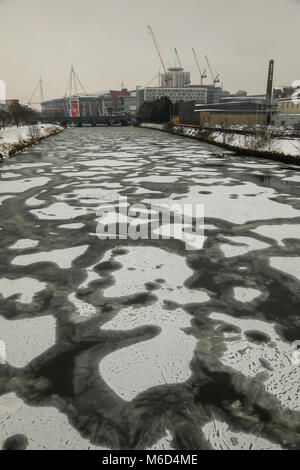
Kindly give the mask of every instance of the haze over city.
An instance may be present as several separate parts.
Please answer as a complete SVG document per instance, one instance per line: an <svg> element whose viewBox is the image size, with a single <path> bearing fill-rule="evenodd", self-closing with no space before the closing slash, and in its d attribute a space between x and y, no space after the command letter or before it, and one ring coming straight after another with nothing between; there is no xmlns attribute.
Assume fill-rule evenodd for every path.
<svg viewBox="0 0 300 470"><path fill-rule="evenodd" d="M296 0L254 0L250 1L240 0L171 0L158 1L122 0L103 1L95 0L42 0L0 0L0 44L1 79L6 81L8 98L19 98L23 103L27 102L40 76L49 86L45 88L45 98L52 98L64 95L71 64L75 67L86 89L91 93L111 89L119 89L122 81L129 90L139 85L143 86L150 81L161 68L146 25L152 25L166 62L174 66L174 47L177 47L184 69L191 71L192 83L199 83L198 74L191 50L194 46L204 66L204 54L208 55L214 70L220 73L221 84L232 92L244 89L251 93L265 92L268 59L275 58L275 85L288 85L300 77L299 66L292 51L297 46L299 35L300 2Z"/></svg>

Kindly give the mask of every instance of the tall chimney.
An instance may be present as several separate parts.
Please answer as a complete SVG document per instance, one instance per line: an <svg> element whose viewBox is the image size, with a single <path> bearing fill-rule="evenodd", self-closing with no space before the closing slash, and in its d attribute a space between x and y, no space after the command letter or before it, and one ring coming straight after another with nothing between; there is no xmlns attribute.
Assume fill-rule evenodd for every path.
<svg viewBox="0 0 300 470"><path fill-rule="evenodd" d="M266 100L266 106L267 124L268 126L271 122L271 112L272 98L273 86L274 66L274 60L270 60L269 64L268 79L267 85Z"/></svg>

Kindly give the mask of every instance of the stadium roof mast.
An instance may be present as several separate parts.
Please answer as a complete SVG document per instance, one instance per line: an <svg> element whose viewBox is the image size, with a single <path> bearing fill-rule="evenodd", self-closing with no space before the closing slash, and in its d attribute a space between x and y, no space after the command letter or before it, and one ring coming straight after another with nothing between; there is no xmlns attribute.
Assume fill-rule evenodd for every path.
<svg viewBox="0 0 300 470"><path fill-rule="evenodd" d="M150 33L155 47L161 63L164 71L165 73L165 84L167 88L169 84L169 75L164 63L163 59L158 46L155 36L150 25L148 25L148 29Z"/></svg>
<svg viewBox="0 0 300 470"><path fill-rule="evenodd" d="M209 68L210 73L212 77L213 82L213 86L214 86L218 83L220 82L219 74L218 74L214 76L213 72L210 65L209 61L206 55L205 54L205 58Z"/></svg>
<svg viewBox="0 0 300 470"><path fill-rule="evenodd" d="M33 92L28 102L28 104L29 106L34 105L39 105L44 101L44 97L43 84L42 78L41 77ZM40 101L38 102L34 102L32 101L38 90L39 90L40 96Z"/></svg>
<svg viewBox="0 0 300 470"><path fill-rule="evenodd" d="M81 95L88 95L77 74L72 64L71 69L70 76L68 81L66 90L65 95L65 103L66 109L70 117L80 117L80 104L79 100ZM79 87L83 92L79 94Z"/></svg>
<svg viewBox="0 0 300 470"><path fill-rule="evenodd" d="M82 94L88 95L78 76L75 70L73 65L72 65L69 79L67 85L65 96L66 97L78 96L79 95L78 91L80 87L83 92Z"/></svg>
<svg viewBox="0 0 300 470"><path fill-rule="evenodd" d="M206 77L207 79L206 68L203 72L201 69L196 53L193 47L192 49L196 63L197 67L199 71L200 77L200 84L203 85L203 82Z"/></svg>

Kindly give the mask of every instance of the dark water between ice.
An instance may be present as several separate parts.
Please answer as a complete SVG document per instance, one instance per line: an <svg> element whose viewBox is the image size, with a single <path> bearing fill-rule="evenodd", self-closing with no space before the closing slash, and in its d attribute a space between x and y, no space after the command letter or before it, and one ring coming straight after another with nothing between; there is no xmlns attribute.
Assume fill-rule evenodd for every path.
<svg viewBox="0 0 300 470"><path fill-rule="evenodd" d="M300 170L290 165L238 156L221 157L222 150L202 143L153 131L133 128L85 128L70 130L4 162L0 167L0 340L5 341L6 363L0 366L0 446L36 449L83 449L92 448L127 449L233 449L300 448L300 404L299 393L300 365L294 364L292 343L300 339ZM120 196L126 196L130 205L138 202L159 207L173 204L205 204L205 242L200 250L187 251L182 240L101 240L96 236L97 208L116 204ZM4 343L0 343L0 356L4 354Z"/></svg>

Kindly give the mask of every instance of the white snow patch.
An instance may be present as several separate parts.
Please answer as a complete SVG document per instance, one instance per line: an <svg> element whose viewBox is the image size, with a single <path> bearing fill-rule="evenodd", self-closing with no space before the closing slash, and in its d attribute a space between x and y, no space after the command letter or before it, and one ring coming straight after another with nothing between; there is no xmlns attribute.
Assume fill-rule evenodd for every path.
<svg viewBox="0 0 300 470"><path fill-rule="evenodd" d="M5 440L14 435L18 434L22 434L26 436L29 442L27 450L110 450L91 445L88 439L84 439L74 427L69 422L68 417L53 407L32 407L27 405L14 393L10 393L0 397L0 424L1 430L0 447L2 447Z"/></svg>
<svg viewBox="0 0 300 470"><path fill-rule="evenodd" d="M73 230L79 229L85 226L83 223L75 223L71 224L66 224L58 226L58 228L69 229L75 229Z"/></svg>
<svg viewBox="0 0 300 470"><path fill-rule="evenodd" d="M238 301L244 303L252 302L254 300L262 294L262 292L256 289L240 287L235 287L234 290L234 299Z"/></svg>
<svg viewBox="0 0 300 470"><path fill-rule="evenodd" d="M36 240L26 239L21 239L16 242L16 243L9 247L10 249L19 250L32 248L36 247L39 243L40 242Z"/></svg>
<svg viewBox="0 0 300 470"><path fill-rule="evenodd" d="M85 208L71 206L65 203L55 203L47 207L40 209L31 210L32 213L37 217L42 220L67 220L72 219L88 214L89 211Z"/></svg>
<svg viewBox="0 0 300 470"><path fill-rule="evenodd" d="M300 280L300 257L271 257L270 260L270 265L275 269L283 272L299 280Z"/></svg>
<svg viewBox="0 0 300 470"><path fill-rule="evenodd" d="M257 377L259 374L264 373L264 377L256 379L263 381L267 391L273 395L280 401L282 405L296 411L300 411L299 390L300 372L300 368L295 366L292 362L292 349L291 344L285 342L280 338L275 329L275 324L271 324L260 320L235 318L221 313L212 313L209 317L214 320L227 324L233 325L239 328L242 332L226 340L227 349L221 359L223 364L236 370L248 377ZM246 335L252 332L257 332L266 335L266 340L258 343L250 340ZM268 363L268 368L264 365Z"/></svg>
<svg viewBox="0 0 300 470"><path fill-rule="evenodd" d="M224 237L232 242L238 245L226 244L219 245L225 257L229 258L230 257L240 256L245 254L251 251L262 250L269 247L270 245L252 238L248 237L239 237Z"/></svg>
<svg viewBox="0 0 300 470"><path fill-rule="evenodd" d="M122 310L109 322L102 328L106 330L128 330L147 325L156 325L162 330L153 338L111 353L100 362L100 374L109 386L122 398L129 401L133 400L138 394L152 387L167 384L181 383L187 380L191 374L189 366L197 341L193 336L185 333L182 328L190 327L190 316L181 309L170 311L164 308L162 303L158 301L155 305L136 309L131 307Z"/></svg>
<svg viewBox="0 0 300 470"><path fill-rule="evenodd" d="M300 224L283 224L281 225L267 225L261 226L256 229L252 230L254 232L266 237L271 238L276 240L280 246L285 246L283 240L288 239L300 239Z"/></svg>
<svg viewBox="0 0 300 470"><path fill-rule="evenodd" d="M21 294L21 295L18 301L25 304L30 304L32 301L35 294L45 289L46 284L35 279L31 278L24 278L14 279L0 278L0 293L4 299L16 294Z"/></svg>
<svg viewBox="0 0 300 470"><path fill-rule="evenodd" d="M84 254L87 249L88 249L88 245L82 245L84 246L73 247L64 249L54 250L46 252L35 253L35 254L17 256L12 262L13 265L27 266L31 264L43 262L47 262L56 264L62 269L67 269L71 268L74 260Z"/></svg>
<svg viewBox="0 0 300 470"><path fill-rule="evenodd" d="M17 180L12 183L13 182L7 181L1 181L0 184L0 193L21 193L37 187L43 186L47 184L50 180L49 178L43 177L38 177L34 178L30 178Z"/></svg>
<svg viewBox="0 0 300 470"><path fill-rule="evenodd" d="M214 450L254 450L281 450L281 447L263 438L260 438L254 435L241 432L230 431L229 424L215 420L203 426L202 431L205 437Z"/></svg>
<svg viewBox="0 0 300 470"><path fill-rule="evenodd" d="M26 366L33 360L55 344L56 336L56 321L51 315L42 317L18 320L7 320L0 316L0 325L1 337L5 343L6 347L6 362L14 367L21 368Z"/></svg>

